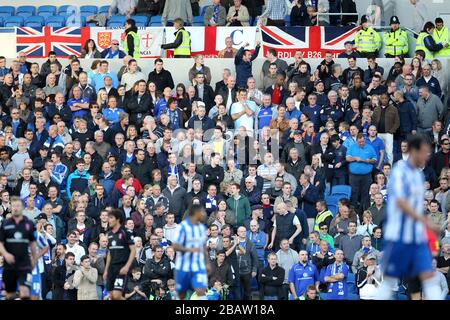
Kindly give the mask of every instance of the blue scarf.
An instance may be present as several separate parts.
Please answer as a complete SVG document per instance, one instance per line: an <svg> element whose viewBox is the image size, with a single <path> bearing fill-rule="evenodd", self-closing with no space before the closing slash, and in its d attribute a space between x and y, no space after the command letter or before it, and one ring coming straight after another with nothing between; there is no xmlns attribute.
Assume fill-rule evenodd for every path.
<svg viewBox="0 0 450 320"><path fill-rule="evenodd" d="M220 5L216 5L218 6L214 6L213 9L214 10L213 15L213 19L217 24L218 20L219 12Z"/></svg>
<svg viewBox="0 0 450 320"><path fill-rule="evenodd" d="M108 53L106 54L105 59L110 59L114 58L118 55L119 55L120 50L118 50L114 53L113 54L111 49L112 48L108 49Z"/></svg>

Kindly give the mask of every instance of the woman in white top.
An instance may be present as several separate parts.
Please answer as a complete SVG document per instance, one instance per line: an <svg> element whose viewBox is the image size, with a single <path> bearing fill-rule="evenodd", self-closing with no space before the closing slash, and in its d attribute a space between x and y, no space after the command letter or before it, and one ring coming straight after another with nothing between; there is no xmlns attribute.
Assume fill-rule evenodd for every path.
<svg viewBox="0 0 450 320"><path fill-rule="evenodd" d="M378 225L373 224L372 219L372 215L370 211L366 210L363 214L363 223L357 227L357 232L355 232L359 235L366 236L372 236L373 232L373 229Z"/></svg>

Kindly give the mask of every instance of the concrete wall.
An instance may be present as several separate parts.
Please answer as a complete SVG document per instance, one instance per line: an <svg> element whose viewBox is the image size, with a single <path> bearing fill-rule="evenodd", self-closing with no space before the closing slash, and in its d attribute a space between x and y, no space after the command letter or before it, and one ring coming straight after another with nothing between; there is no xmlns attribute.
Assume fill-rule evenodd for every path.
<svg viewBox="0 0 450 320"><path fill-rule="evenodd" d="M182 83L189 86L188 71L194 64L194 59L164 59L164 67L171 72L174 79L175 84ZM215 83L221 80L222 72L223 68L228 68L235 74L234 59L207 59L205 61L205 65L211 68L213 89ZM257 58L253 63L253 74L256 79L258 87L261 85L260 71L264 62L264 58ZM142 70L146 75L153 70L154 59L139 59L138 63ZM378 64L385 68L385 78L393 64L392 59L378 59ZM123 64L121 60L109 60L110 64L110 69L118 71ZM323 59L307 59L307 62L310 63L313 70L318 66ZM81 64L84 70L89 70L92 60L88 59L82 59ZM366 69L367 65L365 59L358 59L357 63L362 69ZM347 67L347 59L335 59L335 62L341 64L344 69ZM450 61L443 61L443 67L446 71L450 65ZM29 59L29 61L37 61L40 65L47 59ZM61 60L62 65L64 66L68 64L66 61ZM287 59L287 63L292 63L294 59ZM447 84L450 78L450 74L447 72ZM7 63L11 63L11 59L8 59Z"/></svg>

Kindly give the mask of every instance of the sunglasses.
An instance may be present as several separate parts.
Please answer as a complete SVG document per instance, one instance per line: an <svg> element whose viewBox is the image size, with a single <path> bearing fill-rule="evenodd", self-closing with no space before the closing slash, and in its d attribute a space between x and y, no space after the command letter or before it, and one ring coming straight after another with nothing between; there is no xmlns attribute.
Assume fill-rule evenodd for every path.
<svg viewBox="0 0 450 320"><path fill-rule="evenodd" d="M112 43L112 45L119 45L119 43Z"/></svg>

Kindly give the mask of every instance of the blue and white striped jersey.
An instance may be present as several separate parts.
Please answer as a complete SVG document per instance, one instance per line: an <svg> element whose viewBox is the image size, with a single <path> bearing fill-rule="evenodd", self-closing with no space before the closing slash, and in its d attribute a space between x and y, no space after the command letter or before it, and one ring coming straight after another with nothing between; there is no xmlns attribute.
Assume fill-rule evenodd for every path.
<svg viewBox="0 0 450 320"><path fill-rule="evenodd" d="M49 246L47 239L39 232L35 231L36 245L37 254L42 250L47 247ZM32 270L32 274L35 274L44 272L44 257L49 255L48 251L46 254L39 258L33 271Z"/></svg>
<svg viewBox="0 0 450 320"><path fill-rule="evenodd" d="M205 225L201 223L194 225L187 219L181 222L176 235L174 238L176 243L187 248L201 248L200 252L177 252L175 266L176 264L176 269L185 272L192 272L205 271L206 269L205 263L204 248L207 238Z"/></svg>
<svg viewBox="0 0 450 320"><path fill-rule="evenodd" d="M413 219L400 210L397 204L398 199L405 199L418 215L424 215L423 201L424 197L424 177L421 169L413 168L407 161L401 160L393 167L388 184L388 196L387 204L386 221L384 229L384 236L385 240L399 242L405 244L419 244L427 242L426 229L424 224Z"/></svg>

